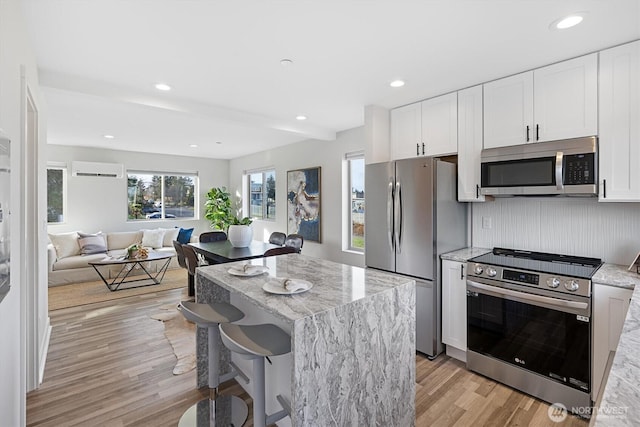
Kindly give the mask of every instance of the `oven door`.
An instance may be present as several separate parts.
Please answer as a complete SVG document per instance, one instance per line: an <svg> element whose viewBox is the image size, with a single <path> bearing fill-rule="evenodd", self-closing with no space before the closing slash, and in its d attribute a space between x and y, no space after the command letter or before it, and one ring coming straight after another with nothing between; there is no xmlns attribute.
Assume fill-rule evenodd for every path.
<svg viewBox="0 0 640 427"><path fill-rule="evenodd" d="M494 286L491 280L467 280L467 303L468 349L478 353L533 372L565 385L587 393L590 393L590 368L591 349L590 316L591 310L589 298L564 299L521 292Z"/></svg>

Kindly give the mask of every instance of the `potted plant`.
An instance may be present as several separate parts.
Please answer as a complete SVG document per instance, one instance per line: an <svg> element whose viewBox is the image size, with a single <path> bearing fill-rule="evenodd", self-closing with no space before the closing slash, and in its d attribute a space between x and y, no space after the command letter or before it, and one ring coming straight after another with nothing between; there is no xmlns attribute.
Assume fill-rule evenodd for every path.
<svg viewBox="0 0 640 427"><path fill-rule="evenodd" d="M229 242L235 247L245 247L249 245L252 239L252 229L250 226L253 220L248 217L239 218L233 213L231 195L225 187L213 187L207 194L207 199L205 203L205 218L211 222L211 228L221 230L227 232Z"/></svg>

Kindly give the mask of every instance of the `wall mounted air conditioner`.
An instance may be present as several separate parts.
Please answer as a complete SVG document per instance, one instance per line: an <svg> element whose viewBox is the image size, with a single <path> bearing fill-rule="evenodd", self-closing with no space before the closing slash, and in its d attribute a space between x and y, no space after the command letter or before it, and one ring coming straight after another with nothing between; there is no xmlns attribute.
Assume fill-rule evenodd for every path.
<svg viewBox="0 0 640 427"><path fill-rule="evenodd" d="M123 164L93 162L76 161L72 161L72 176L92 176L105 177L122 178L124 173L124 168Z"/></svg>

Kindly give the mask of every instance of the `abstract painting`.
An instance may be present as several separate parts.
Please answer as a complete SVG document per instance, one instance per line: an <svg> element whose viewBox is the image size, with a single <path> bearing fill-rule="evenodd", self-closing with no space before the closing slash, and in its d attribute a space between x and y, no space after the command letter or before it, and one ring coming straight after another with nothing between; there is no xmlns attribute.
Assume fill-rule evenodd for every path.
<svg viewBox="0 0 640 427"><path fill-rule="evenodd" d="M288 234L296 233L302 235L304 240L321 242L321 167L315 167L306 169L287 171L287 190Z"/></svg>

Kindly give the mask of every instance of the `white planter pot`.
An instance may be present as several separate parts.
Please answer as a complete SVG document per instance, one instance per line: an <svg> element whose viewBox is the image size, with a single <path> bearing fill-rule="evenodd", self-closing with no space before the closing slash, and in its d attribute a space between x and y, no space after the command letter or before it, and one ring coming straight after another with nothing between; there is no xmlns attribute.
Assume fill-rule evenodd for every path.
<svg viewBox="0 0 640 427"><path fill-rule="evenodd" d="M230 225L228 231L228 239L232 246L239 248L245 247L249 246L252 240L253 232L252 228L247 225Z"/></svg>

